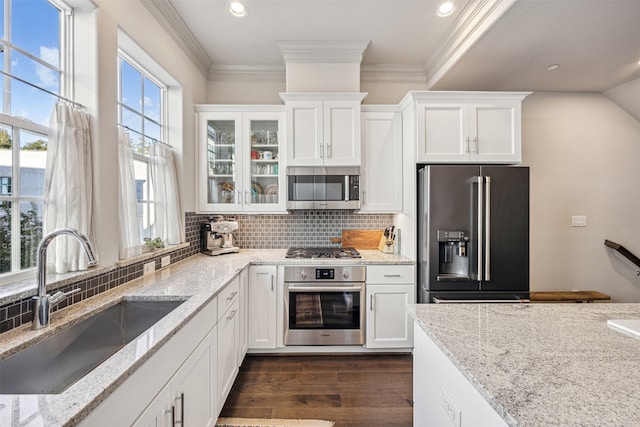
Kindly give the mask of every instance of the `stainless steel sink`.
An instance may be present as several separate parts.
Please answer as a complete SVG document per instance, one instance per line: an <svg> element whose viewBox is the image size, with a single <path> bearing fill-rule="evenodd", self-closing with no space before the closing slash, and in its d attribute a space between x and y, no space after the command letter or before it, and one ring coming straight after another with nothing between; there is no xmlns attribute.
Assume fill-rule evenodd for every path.
<svg viewBox="0 0 640 427"><path fill-rule="evenodd" d="M62 392L128 343L136 338L183 302L183 300L125 300L95 314L79 323L46 338L0 362L0 394L54 394Z"/></svg>

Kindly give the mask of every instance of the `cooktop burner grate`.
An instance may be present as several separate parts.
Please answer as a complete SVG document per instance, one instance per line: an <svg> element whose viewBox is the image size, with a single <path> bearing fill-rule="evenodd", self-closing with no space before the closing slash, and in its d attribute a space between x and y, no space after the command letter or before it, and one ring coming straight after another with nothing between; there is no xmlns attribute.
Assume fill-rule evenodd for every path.
<svg viewBox="0 0 640 427"><path fill-rule="evenodd" d="M300 247L293 247L288 250L284 258L294 258L311 259L316 258L329 259L342 258L340 259L349 258L361 258L360 253L354 248L340 248L318 247L312 247L308 248Z"/></svg>

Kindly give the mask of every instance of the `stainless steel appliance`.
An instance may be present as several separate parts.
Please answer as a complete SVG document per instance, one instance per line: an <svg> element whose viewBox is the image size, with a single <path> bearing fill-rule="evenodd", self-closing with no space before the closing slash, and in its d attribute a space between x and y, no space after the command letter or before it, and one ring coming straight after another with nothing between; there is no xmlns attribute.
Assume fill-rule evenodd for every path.
<svg viewBox="0 0 640 427"><path fill-rule="evenodd" d="M287 209L291 210L302 209L333 209L356 210L360 209L360 167L288 167L287 171L288 193Z"/></svg>
<svg viewBox="0 0 640 427"><path fill-rule="evenodd" d="M208 255L219 255L229 253L239 252L239 247L234 245L233 232L238 229L238 223L233 219L227 219L221 216L212 217L210 222L201 224L201 252Z"/></svg>
<svg viewBox="0 0 640 427"><path fill-rule="evenodd" d="M285 254L285 258L302 258L306 259L333 258L337 259L352 258L361 258L360 253L354 248L349 247L345 248L317 247L293 247L288 249L287 253Z"/></svg>
<svg viewBox="0 0 640 427"><path fill-rule="evenodd" d="M284 266L284 302L285 320L284 345L363 345L365 338L365 288L366 266L326 266Z"/></svg>
<svg viewBox="0 0 640 427"><path fill-rule="evenodd" d="M529 296L529 169L525 167L491 166L464 166L431 165L418 168L418 302L466 302L483 300L483 302L526 301Z"/></svg>

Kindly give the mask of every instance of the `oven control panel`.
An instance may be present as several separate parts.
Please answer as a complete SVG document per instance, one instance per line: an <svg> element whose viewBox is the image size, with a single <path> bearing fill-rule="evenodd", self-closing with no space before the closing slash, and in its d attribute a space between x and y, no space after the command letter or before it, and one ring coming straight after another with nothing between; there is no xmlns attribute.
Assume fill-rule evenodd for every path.
<svg viewBox="0 0 640 427"><path fill-rule="evenodd" d="M366 276L366 266L350 266L347 265L343 266L285 266L284 273L284 282L365 282Z"/></svg>
<svg viewBox="0 0 640 427"><path fill-rule="evenodd" d="M316 268L315 271L316 280L333 280L335 276L334 273L335 273L335 269L331 268Z"/></svg>

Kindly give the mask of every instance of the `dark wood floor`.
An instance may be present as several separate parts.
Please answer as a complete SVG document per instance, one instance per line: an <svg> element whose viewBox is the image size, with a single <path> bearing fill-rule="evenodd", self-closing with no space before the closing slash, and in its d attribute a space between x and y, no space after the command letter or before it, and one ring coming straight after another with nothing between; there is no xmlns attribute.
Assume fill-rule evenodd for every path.
<svg viewBox="0 0 640 427"><path fill-rule="evenodd" d="M377 426L412 426L412 356L408 354L392 355L344 355L258 356L247 355L221 414L225 417L288 418L308 418L334 421L336 427Z"/></svg>

